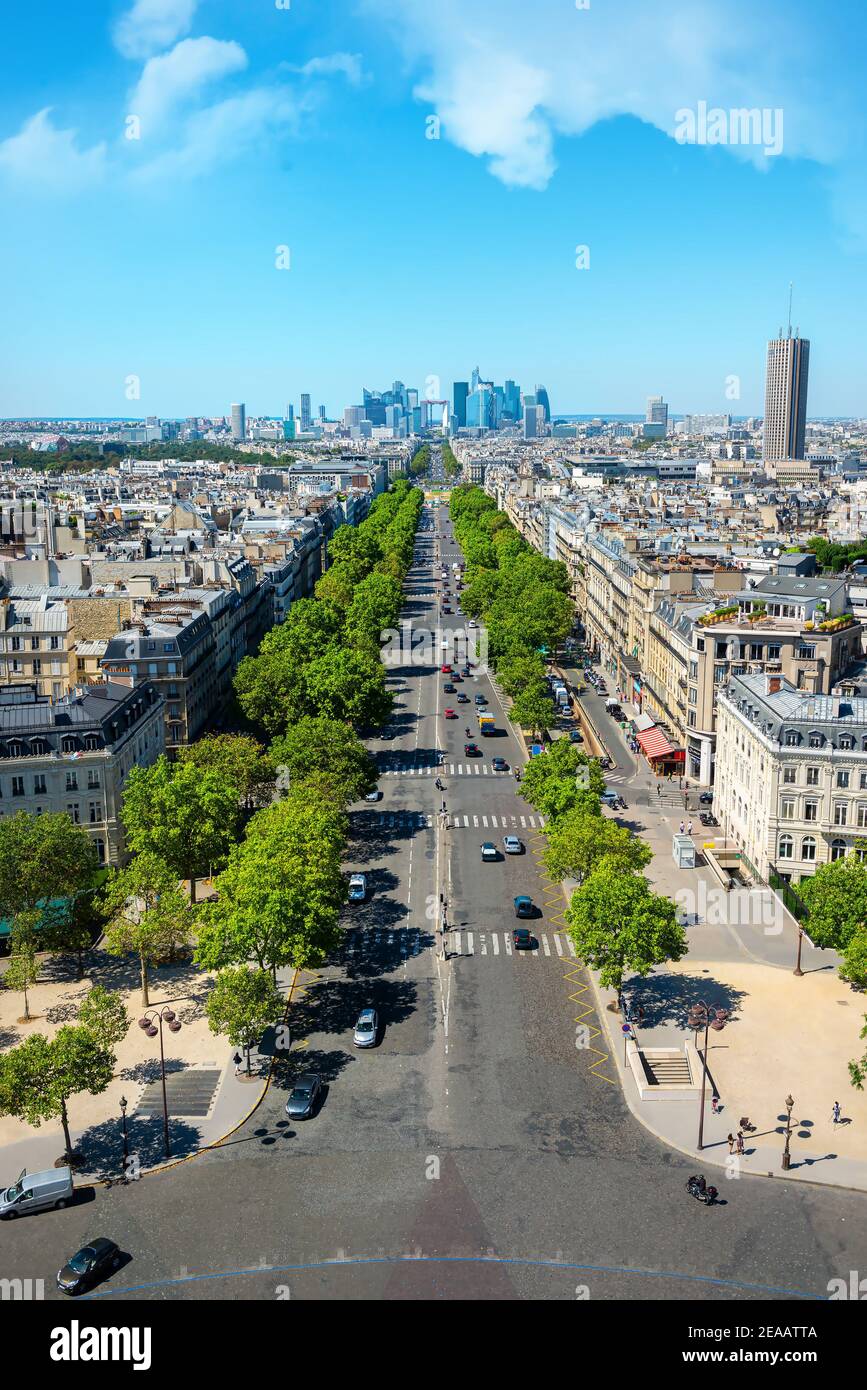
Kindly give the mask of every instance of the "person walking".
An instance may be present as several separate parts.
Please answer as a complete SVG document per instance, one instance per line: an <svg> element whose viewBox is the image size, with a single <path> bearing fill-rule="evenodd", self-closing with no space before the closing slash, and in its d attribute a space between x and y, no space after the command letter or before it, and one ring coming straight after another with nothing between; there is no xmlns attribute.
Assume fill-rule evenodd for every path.
<svg viewBox="0 0 867 1390"><path fill-rule="evenodd" d="M661 797L661 786L658 784L656 789L658 797Z"/></svg>
<svg viewBox="0 0 867 1390"><path fill-rule="evenodd" d="M735 1144L735 1139L732 1133L728 1133L727 1140L730 1154L734 1154Z"/></svg>
<svg viewBox="0 0 867 1390"><path fill-rule="evenodd" d="M739 1130L737 1134L736 1143L736 1148L738 1156L743 1156L745 1151L744 1148L744 1141L742 1132Z"/></svg>
<svg viewBox="0 0 867 1390"><path fill-rule="evenodd" d="M839 1101L835 1101L833 1105L832 1116L833 1114L833 1124L835 1125L840 1122L841 1109Z"/></svg>
<svg viewBox="0 0 867 1390"><path fill-rule="evenodd" d="M691 819L688 824L687 833L691 836L693 833L693 824Z"/></svg>
<svg viewBox="0 0 867 1390"><path fill-rule="evenodd" d="M718 1095L714 1094L712 1096L712 1113L717 1116L720 1112L719 1101Z"/></svg>
<svg viewBox="0 0 867 1390"><path fill-rule="evenodd" d="M684 822L685 821L681 820L679 828L679 832L681 835L684 834L685 828Z"/></svg>

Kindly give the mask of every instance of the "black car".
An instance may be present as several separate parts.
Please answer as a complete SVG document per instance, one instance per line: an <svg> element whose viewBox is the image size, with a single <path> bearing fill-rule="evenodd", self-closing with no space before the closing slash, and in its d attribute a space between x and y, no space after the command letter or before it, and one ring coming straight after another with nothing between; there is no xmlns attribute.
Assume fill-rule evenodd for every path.
<svg viewBox="0 0 867 1390"><path fill-rule="evenodd" d="M106 1238L97 1238L89 1244L77 1251L57 1273L56 1280L59 1289L68 1294L77 1294L99 1282L106 1274L118 1268L121 1262L121 1253L117 1244Z"/></svg>
<svg viewBox="0 0 867 1390"><path fill-rule="evenodd" d="M712 791L705 791L699 794L699 804L709 806L713 804L714 795Z"/></svg>
<svg viewBox="0 0 867 1390"><path fill-rule="evenodd" d="M464 744L464 751L466 756L481 756L481 751L476 743L472 742L469 742Z"/></svg>
<svg viewBox="0 0 867 1390"><path fill-rule="evenodd" d="M526 928L515 928L513 931L513 944L516 949L533 949L533 938L531 932Z"/></svg>
<svg viewBox="0 0 867 1390"><path fill-rule="evenodd" d="M299 1075L295 1078L285 1108L286 1114L292 1119L306 1119L312 1115L322 1090L321 1079L317 1073L311 1072L306 1072Z"/></svg>
<svg viewBox="0 0 867 1390"><path fill-rule="evenodd" d="M444 693L451 694L456 692L456 688L452 682L448 682L444 684L443 689Z"/></svg>
<svg viewBox="0 0 867 1390"><path fill-rule="evenodd" d="M487 704L487 698L482 692L477 692L474 697L475 704L479 705L483 704Z"/></svg>

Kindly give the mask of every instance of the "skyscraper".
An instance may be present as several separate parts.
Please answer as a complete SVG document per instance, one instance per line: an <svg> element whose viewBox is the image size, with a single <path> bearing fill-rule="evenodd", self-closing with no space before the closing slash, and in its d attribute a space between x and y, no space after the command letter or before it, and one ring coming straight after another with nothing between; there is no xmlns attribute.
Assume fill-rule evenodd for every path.
<svg viewBox="0 0 867 1390"><path fill-rule="evenodd" d="M453 403L454 411L459 427L467 427L467 399L469 392L468 382L453 382Z"/></svg>
<svg viewBox="0 0 867 1390"><path fill-rule="evenodd" d="M326 421L326 410L324 404L320 404L318 408L318 414L320 421Z"/></svg>
<svg viewBox="0 0 867 1390"><path fill-rule="evenodd" d="M478 387L480 379L480 371L478 366L473 368L471 376L471 391L475 392Z"/></svg>
<svg viewBox="0 0 867 1390"><path fill-rule="evenodd" d="M662 396L649 396L647 400L646 415L646 424L663 425L663 432L667 431L668 419L668 406Z"/></svg>
<svg viewBox="0 0 867 1390"><path fill-rule="evenodd" d="M542 385L536 384L535 389L536 402L539 406L543 407L545 423L550 423L551 417L550 405L548 395L546 388Z"/></svg>
<svg viewBox="0 0 867 1390"><path fill-rule="evenodd" d="M311 398L309 394L302 393L300 404L300 421L302 433L309 430L311 423Z"/></svg>
<svg viewBox="0 0 867 1390"><path fill-rule="evenodd" d="M233 403L231 406L231 432L233 440L238 441L243 441L246 437L246 415L244 403Z"/></svg>
<svg viewBox="0 0 867 1390"><path fill-rule="evenodd" d="M782 328L778 339L768 342L763 449L763 459L771 461L805 458L805 434L810 342L798 336L792 336L790 324L787 336L783 337Z"/></svg>
<svg viewBox="0 0 867 1390"><path fill-rule="evenodd" d="M525 395L523 398L523 435L524 439L528 439L537 437L537 410L536 399L534 395Z"/></svg>

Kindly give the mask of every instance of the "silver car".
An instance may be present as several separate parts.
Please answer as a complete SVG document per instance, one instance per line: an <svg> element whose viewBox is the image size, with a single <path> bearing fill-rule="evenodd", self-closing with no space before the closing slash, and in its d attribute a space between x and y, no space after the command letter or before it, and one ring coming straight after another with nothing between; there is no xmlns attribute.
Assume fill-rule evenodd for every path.
<svg viewBox="0 0 867 1390"><path fill-rule="evenodd" d="M321 1093L321 1080L318 1074L311 1072L305 1072L296 1077L289 1095L285 1108L287 1116L297 1119L307 1119L312 1114Z"/></svg>
<svg viewBox="0 0 867 1390"><path fill-rule="evenodd" d="M518 836L509 835L504 837L503 842L504 850L506 854L522 854L524 849L523 843Z"/></svg>
<svg viewBox="0 0 867 1390"><path fill-rule="evenodd" d="M367 1008L361 1011L355 1027L353 1040L356 1047L363 1048L375 1046L378 1032L378 1016L375 1010L371 1008Z"/></svg>

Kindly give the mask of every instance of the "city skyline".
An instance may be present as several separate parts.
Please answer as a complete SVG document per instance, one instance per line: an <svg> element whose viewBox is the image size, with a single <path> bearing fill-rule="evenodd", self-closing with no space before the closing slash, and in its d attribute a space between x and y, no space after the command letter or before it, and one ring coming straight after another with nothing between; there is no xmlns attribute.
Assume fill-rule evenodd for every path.
<svg viewBox="0 0 867 1390"><path fill-rule="evenodd" d="M397 357L406 380L461 380L478 359L494 379L543 380L560 414L640 413L648 393L662 392L673 413L763 413L766 344L783 318L788 282L795 280L796 318L812 339L811 414L855 418L866 411L860 356L864 296L863 149L867 137L855 63L867 18L855 3L842 4L831 21L804 2L728 5L724 25L698 0L678 0L663 27L635 0L622 0L617 14L541 3L529 21L515 0L482 0L470 19L446 4L430 15L418 3L275 7L174 0L91 6L84 17L53 0L37 12L17 11L7 24L16 59L0 110L0 189L13 212L0 231L15 348L0 386L2 417L222 414L238 396L256 413L280 415L290 382L311 385L334 416L357 391L362 334L365 378L388 381ZM728 130L724 146L707 118L716 110L762 116L755 131ZM396 217L383 151L410 216ZM692 110L701 115L692 143L682 115ZM677 44L678 25L692 35L689 46ZM575 65L587 78L576 95Z"/></svg>

